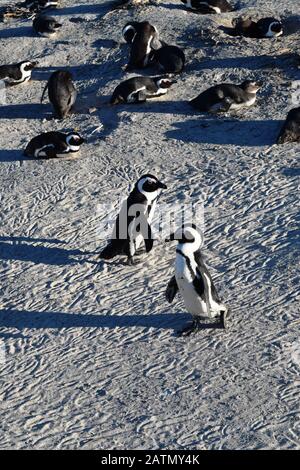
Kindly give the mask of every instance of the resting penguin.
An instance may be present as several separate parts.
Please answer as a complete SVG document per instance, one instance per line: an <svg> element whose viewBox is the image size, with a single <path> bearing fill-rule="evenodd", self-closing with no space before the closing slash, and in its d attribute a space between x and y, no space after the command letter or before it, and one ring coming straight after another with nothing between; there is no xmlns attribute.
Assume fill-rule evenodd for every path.
<svg viewBox="0 0 300 470"><path fill-rule="evenodd" d="M194 11L204 14L218 14L226 12L230 12L235 9L225 0L181 0L181 2L185 4L188 8Z"/></svg>
<svg viewBox="0 0 300 470"><path fill-rule="evenodd" d="M57 33L62 26L62 24L56 21L57 20L53 17L48 16L39 14L35 17L33 21L33 28L37 34L38 33L41 36L49 38L54 38Z"/></svg>
<svg viewBox="0 0 300 470"><path fill-rule="evenodd" d="M56 114L59 119L63 119L69 115L75 103L77 95L77 92L73 83L71 73L68 71L54 71L51 75L46 86L45 87L41 99L41 103L43 102L44 94L48 88L48 93L49 99L53 107Z"/></svg>
<svg viewBox="0 0 300 470"><path fill-rule="evenodd" d="M123 37L127 43L131 45L129 62L127 68L129 70L136 68L143 68L149 65L152 50L160 47L159 36L158 32L155 26L152 25L147 21L143 22L130 22L126 24L122 31Z"/></svg>
<svg viewBox="0 0 300 470"><path fill-rule="evenodd" d="M24 152L24 156L39 158L56 158L58 154L62 154L78 152L81 145L86 141L76 132L71 132L67 134L61 132L55 131L44 133L33 138L28 144Z"/></svg>
<svg viewBox="0 0 300 470"><path fill-rule="evenodd" d="M151 228L151 224L155 211L157 199L162 189L167 189L167 186L161 182L154 176L150 174L145 174L139 178L128 198L124 203L116 220L112 238L100 254L100 258L107 260L123 254L128 257L128 264L134 264L134 257L142 242L144 240L147 254L153 247L153 241Z"/></svg>
<svg viewBox="0 0 300 470"><path fill-rule="evenodd" d="M233 29L231 34L243 36L251 38L265 38L278 37L283 34L283 27L282 23L278 20L271 17L260 19L257 23L250 18L241 17L233 20Z"/></svg>
<svg viewBox="0 0 300 470"><path fill-rule="evenodd" d="M170 237L170 240L177 240L178 244L176 251L175 275L170 280L167 286L166 293L167 302L171 303L179 290L184 302L186 308L193 318L193 322L191 326L181 331L182 334L187 335L197 330L200 326L201 319L218 318L222 327L226 329L226 318L228 314L228 309L219 298L211 276L203 260L200 249L203 243L202 236L194 224L185 224Z"/></svg>
<svg viewBox="0 0 300 470"><path fill-rule="evenodd" d="M153 51L153 61L157 62L161 70L166 73L180 73L183 71L185 63L185 56L183 51L179 47L163 43L162 47L157 50Z"/></svg>
<svg viewBox="0 0 300 470"><path fill-rule="evenodd" d="M166 94L168 90L175 81L163 76L149 77L144 77L133 77L129 79L124 81L117 86L113 93L110 103L112 105L123 103L140 103L145 102L147 98L151 98L160 96Z"/></svg>
<svg viewBox="0 0 300 470"><path fill-rule="evenodd" d="M206 90L194 99L190 101L191 105L198 110L204 112L224 112L241 109L245 107L250 107L256 102L256 94L262 85L258 82L247 80L240 85L230 84L226 83L214 86Z"/></svg>
<svg viewBox="0 0 300 470"><path fill-rule="evenodd" d="M17 3L16 6L22 8L26 8L30 10L30 11L37 12L39 11L57 7L59 3L59 0L26 0L23 2Z"/></svg>
<svg viewBox="0 0 300 470"><path fill-rule="evenodd" d="M14 85L27 82L31 79L31 74L33 69L37 64L37 62L29 61L24 61L16 64L4 65L0 66L0 80L2 80L9 85Z"/></svg>
<svg viewBox="0 0 300 470"><path fill-rule="evenodd" d="M277 139L277 144L282 144L291 142L295 142L300 143L300 107L290 110L288 114L285 122L283 126Z"/></svg>

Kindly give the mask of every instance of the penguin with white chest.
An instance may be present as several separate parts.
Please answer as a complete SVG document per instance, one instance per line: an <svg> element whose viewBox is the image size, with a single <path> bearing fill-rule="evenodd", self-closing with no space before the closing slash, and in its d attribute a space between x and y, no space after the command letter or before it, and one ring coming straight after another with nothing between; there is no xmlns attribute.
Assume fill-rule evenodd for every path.
<svg viewBox="0 0 300 470"><path fill-rule="evenodd" d="M35 32L41 36L48 38L52 38L56 36L57 32L59 31L62 26L62 24L57 21L54 17L47 16L42 14L38 14L34 19L33 22L33 28Z"/></svg>
<svg viewBox="0 0 300 470"><path fill-rule="evenodd" d="M177 240L178 244L176 251L175 275L171 279L168 284L166 291L166 297L169 304L173 301L177 293L180 292L188 312L193 316L193 322L191 326L181 331L182 335L187 335L201 327L200 322L205 319L219 319L221 327L226 328L226 320L229 310L219 298L211 276L204 262L200 249L203 243L202 236L194 224L185 224L172 235L168 241Z"/></svg>
<svg viewBox="0 0 300 470"><path fill-rule="evenodd" d="M151 227L151 223L154 217L157 200L162 189L167 189L167 186L151 174L145 174L139 178L130 194L124 203L116 220L112 238L100 254L100 258L107 260L111 259L119 255L126 255L128 259L128 264L134 264L134 256L144 240L146 252L150 252L153 247L153 240Z"/></svg>
<svg viewBox="0 0 300 470"><path fill-rule="evenodd" d="M122 34L125 41L131 46L130 51L130 56L128 65L126 69L128 71L137 68L144 68L148 66L150 62L152 50L156 49L160 46L158 29L147 21L144 22L128 22L122 30Z"/></svg>
<svg viewBox="0 0 300 470"><path fill-rule="evenodd" d="M261 83L255 81L247 80L240 85L230 84L226 83L214 86L204 91L194 99L190 101L190 105L199 111L215 113L220 112L237 111L243 108L247 108L255 104L256 100L256 94L261 87Z"/></svg>
<svg viewBox="0 0 300 470"><path fill-rule="evenodd" d="M0 65L0 80L3 80L6 84L11 85L15 85L28 82L31 78L32 71L37 64L37 62L29 61L24 61L16 64L4 65Z"/></svg>
<svg viewBox="0 0 300 470"><path fill-rule="evenodd" d="M123 103L141 103L145 102L149 98L158 97L167 93L169 89L176 81L172 80L169 78L161 76L151 77L144 77L133 77L129 79L124 81L117 86L113 93L110 103L112 105Z"/></svg>
<svg viewBox="0 0 300 470"><path fill-rule="evenodd" d="M198 13L205 14L217 14L234 11L234 8L225 0L181 0L181 2L185 4L189 9Z"/></svg>
<svg viewBox="0 0 300 470"><path fill-rule="evenodd" d="M76 89L73 83L72 74L68 71L54 71L49 79L47 84L43 91L41 99L42 104L46 90L48 89L49 100L51 103L58 119L63 119L67 117L71 112L76 101L77 93Z"/></svg>
<svg viewBox="0 0 300 470"><path fill-rule="evenodd" d="M50 131L52 132L43 133L35 137L28 143L24 152L24 156L33 157L38 159L45 158L47 159L52 158L57 158L58 154L62 154L75 153L79 151L81 146L85 141L77 132L64 133L57 131Z"/></svg>
<svg viewBox="0 0 300 470"><path fill-rule="evenodd" d="M235 36L244 36L244 37L260 39L265 38L275 38L283 35L283 26L281 22L277 19L272 17L263 18L257 21L257 22L248 17L241 17L233 20L233 29L228 33Z"/></svg>
<svg viewBox="0 0 300 470"><path fill-rule="evenodd" d="M21 8L26 8L33 12L37 12L42 11L48 9L57 8L59 3L59 0L26 0L23 2L17 3L17 6Z"/></svg>

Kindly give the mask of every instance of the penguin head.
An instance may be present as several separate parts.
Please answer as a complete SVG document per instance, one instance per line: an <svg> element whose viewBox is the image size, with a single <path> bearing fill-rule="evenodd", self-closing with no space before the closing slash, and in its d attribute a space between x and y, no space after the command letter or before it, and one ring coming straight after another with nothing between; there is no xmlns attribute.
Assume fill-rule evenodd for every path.
<svg viewBox="0 0 300 470"><path fill-rule="evenodd" d="M20 63L19 66L22 72L23 71L29 71L33 69L38 63L39 62L28 61L24 61Z"/></svg>
<svg viewBox="0 0 300 470"><path fill-rule="evenodd" d="M160 76L158 77L154 77L153 79L158 89L167 89L171 87L175 82L176 84L176 80L174 80L167 76Z"/></svg>
<svg viewBox="0 0 300 470"><path fill-rule="evenodd" d="M137 33L135 25L135 23L130 22L126 24L122 31L122 35L124 39L128 44L132 44L133 40Z"/></svg>
<svg viewBox="0 0 300 470"><path fill-rule="evenodd" d="M258 21L257 25L260 30L261 30L262 36L267 37L277 37L283 34L283 28L282 23L278 20L274 18L270 17L271 18L264 18Z"/></svg>
<svg viewBox="0 0 300 470"><path fill-rule="evenodd" d="M193 244L193 251L197 251L202 247L203 243L203 236L201 231L195 224L191 223L185 223L172 234L170 236L166 241L170 241L177 240L178 244L184 245L185 244L192 246Z"/></svg>
<svg viewBox="0 0 300 470"><path fill-rule="evenodd" d="M167 186L163 183L159 181L156 177L150 174L146 174L142 176L141 176L135 185L139 192L146 195L153 195L159 191L161 189L167 189Z"/></svg>
<svg viewBox="0 0 300 470"><path fill-rule="evenodd" d="M253 94L256 94L258 90L262 87L262 83L257 81L247 80L241 84L241 87L245 92Z"/></svg>
<svg viewBox="0 0 300 470"><path fill-rule="evenodd" d="M73 147L78 147L84 143L85 141L85 139L81 137L79 133L75 132L71 132L67 134L66 138L66 142L69 146Z"/></svg>

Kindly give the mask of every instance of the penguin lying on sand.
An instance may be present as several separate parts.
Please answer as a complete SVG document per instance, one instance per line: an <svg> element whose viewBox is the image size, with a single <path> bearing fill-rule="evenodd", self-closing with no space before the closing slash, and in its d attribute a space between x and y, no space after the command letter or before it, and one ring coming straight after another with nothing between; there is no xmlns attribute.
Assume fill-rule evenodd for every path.
<svg viewBox="0 0 300 470"><path fill-rule="evenodd" d="M57 8L58 4L59 4L59 0L26 0L23 2L17 3L16 6L22 8L26 8L33 12L37 12L52 8Z"/></svg>
<svg viewBox="0 0 300 470"><path fill-rule="evenodd" d="M48 93L49 99L53 107L57 117L60 119L66 118L71 112L76 100L77 92L73 83L71 73L68 71L54 71L50 77L47 84L44 89L41 99L42 104L46 90L48 89Z"/></svg>
<svg viewBox="0 0 300 470"><path fill-rule="evenodd" d="M256 102L256 94L262 85L258 82L247 80L240 85L230 84L226 83L214 86L206 90L194 99L190 101L191 105L198 110L204 112L224 112L241 109L245 107L250 107Z"/></svg>
<svg viewBox="0 0 300 470"><path fill-rule="evenodd" d="M127 43L131 45L129 62L126 70L131 70L135 68L143 68L149 65L152 50L160 47L159 36L157 29L147 21L143 22L130 22L126 24L122 31L123 38Z"/></svg>
<svg viewBox="0 0 300 470"><path fill-rule="evenodd" d="M285 122L283 126L277 139L277 144L282 144L291 142L295 142L300 143L300 107L290 110L288 114Z"/></svg>
<svg viewBox="0 0 300 470"><path fill-rule="evenodd" d="M151 98L160 96L166 94L168 90L176 81L172 80L169 78L161 76L157 76L155 77L134 77L124 81L117 86L113 93L110 103L112 105L123 103L140 103L145 102L147 98Z"/></svg>
<svg viewBox="0 0 300 470"><path fill-rule="evenodd" d="M51 38L55 37L55 36L59 30L62 26L62 24L60 23L53 17L48 16L39 14L34 18L33 23L33 28L37 34L44 37Z"/></svg>
<svg viewBox="0 0 300 470"><path fill-rule="evenodd" d="M183 51L178 47L173 45L169 45L165 43L162 43L162 47L152 52L153 61L157 63L161 70L165 73L180 73L183 71L185 63L185 55Z"/></svg>
<svg viewBox="0 0 300 470"><path fill-rule="evenodd" d="M218 14L226 12L230 12L235 9L225 0L181 0L181 2L185 4L188 8L199 13L204 14Z"/></svg>
<svg viewBox="0 0 300 470"><path fill-rule="evenodd" d="M154 216L157 199L162 189L168 188L154 176L150 174L145 174L139 178L128 198L123 205L117 218L113 233L113 236L108 245L104 248L100 254L100 258L107 260L119 255L127 255L129 264L134 264L134 256L144 240L147 254L153 247L153 241L151 229L151 222Z"/></svg>
<svg viewBox="0 0 300 470"><path fill-rule="evenodd" d="M278 37L283 34L283 27L282 23L278 20L272 17L264 18L256 22L249 18L241 17L233 20L233 28L234 29L230 30L230 34L236 36L243 36L251 38L267 38Z"/></svg>
<svg viewBox="0 0 300 470"><path fill-rule="evenodd" d="M184 301L186 308L193 318L193 322L191 326L182 330L181 334L187 335L197 330L200 326L201 319L218 318L222 327L226 329L226 319L229 311L219 298L211 276L203 260L200 249L203 243L202 236L194 224L185 224L172 235L168 241L177 240L178 244L176 251L175 275L171 279L168 284L166 291L166 297L169 304L173 301L178 291L179 291Z"/></svg>
<svg viewBox="0 0 300 470"><path fill-rule="evenodd" d="M43 133L33 138L28 144L24 152L24 156L39 158L56 158L59 154L74 153L79 151L81 145L86 141L76 132L71 132L67 134L57 131L53 131L51 132Z"/></svg>
<svg viewBox="0 0 300 470"><path fill-rule="evenodd" d="M31 75L33 68L39 63L31 61L24 61L16 64L4 65L0 66L0 80L2 80L9 85L14 85L27 82L31 79Z"/></svg>

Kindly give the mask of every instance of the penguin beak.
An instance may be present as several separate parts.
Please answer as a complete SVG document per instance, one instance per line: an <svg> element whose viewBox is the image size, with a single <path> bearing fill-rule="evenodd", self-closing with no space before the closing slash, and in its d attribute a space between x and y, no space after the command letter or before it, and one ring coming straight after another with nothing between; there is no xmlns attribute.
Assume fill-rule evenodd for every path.
<svg viewBox="0 0 300 470"><path fill-rule="evenodd" d="M167 189L167 186L163 183L159 181L158 180L157 187L163 189Z"/></svg>

